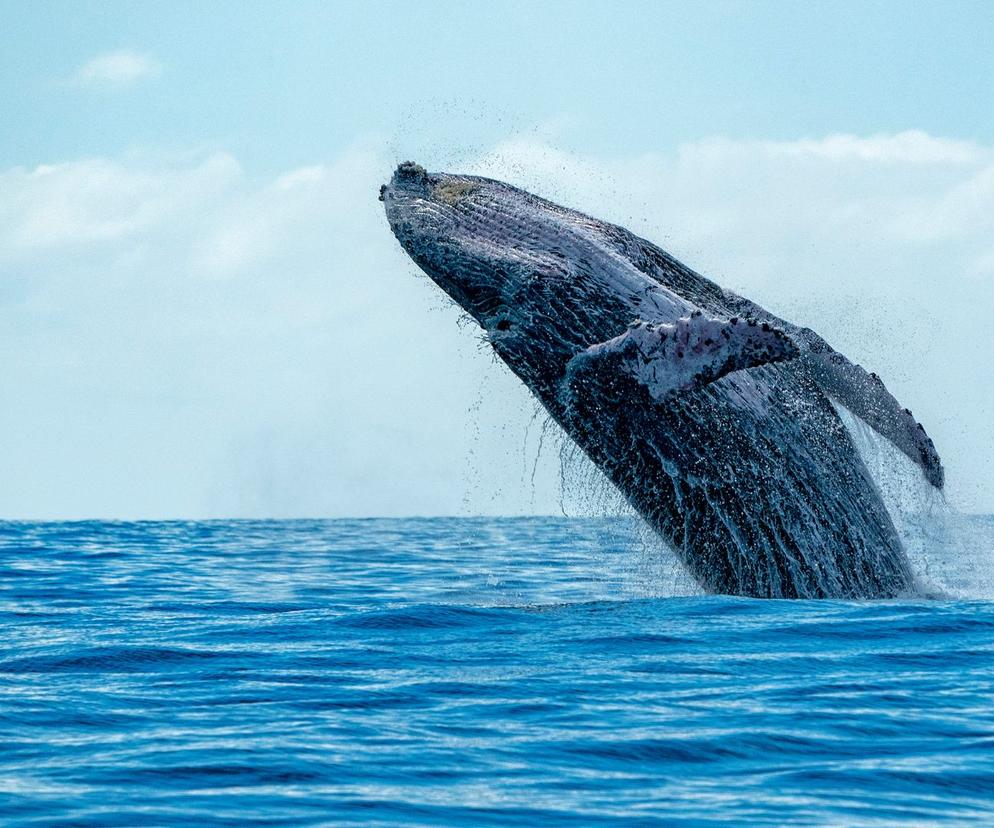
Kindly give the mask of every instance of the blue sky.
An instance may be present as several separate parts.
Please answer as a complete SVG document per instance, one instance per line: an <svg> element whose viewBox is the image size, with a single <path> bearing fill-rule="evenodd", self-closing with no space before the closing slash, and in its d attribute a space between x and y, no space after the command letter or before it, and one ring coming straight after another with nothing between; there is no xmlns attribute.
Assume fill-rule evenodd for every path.
<svg viewBox="0 0 994 828"><path fill-rule="evenodd" d="M0 11L0 345L6 369L0 377L0 445L6 470L0 485L0 515L25 518L266 516L556 511L561 502L556 435L538 447L542 430L528 396L478 348L472 331L403 257L387 231L374 195L396 162L410 156L433 168L493 173L623 224L671 249L693 266L819 332L881 375L929 428L948 464L950 501L963 508L994 511L990 313L994 308L994 15L985 3L629 3L417 3L174 4L2 2Z"/></svg>
<svg viewBox="0 0 994 828"><path fill-rule="evenodd" d="M8 164L33 164L86 155L116 155L138 146L223 146L259 175L324 159L362 134L386 134L412 144L488 142L510 130L565 115L581 125L563 140L574 148L612 153L653 151L711 134L783 140L842 131L863 134L914 128L937 134L990 142L994 125L988 114L994 65L990 43L993 16L987 3L626 3L382 3L32 3L4 3L0 84L6 114L0 152ZM133 95L97 94L86 97L57 84L96 54L129 48L152 56L166 68L158 82Z"/></svg>

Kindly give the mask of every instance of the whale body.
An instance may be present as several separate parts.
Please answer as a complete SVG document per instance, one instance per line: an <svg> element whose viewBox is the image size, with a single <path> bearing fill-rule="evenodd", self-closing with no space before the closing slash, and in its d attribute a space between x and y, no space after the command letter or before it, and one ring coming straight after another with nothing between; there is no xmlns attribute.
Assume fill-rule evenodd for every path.
<svg viewBox="0 0 994 828"><path fill-rule="evenodd" d="M849 361L812 330L794 325L692 271L661 249L625 230L489 178L429 172L406 161L379 191L392 232L417 265L480 325L498 357L523 381L550 414L676 554L702 588L713 592L769 598L888 597L913 591L917 585L890 516L833 403L847 408L912 459L932 486L942 489L943 469L935 447L911 412L901 407L876 376Z"/></svg>

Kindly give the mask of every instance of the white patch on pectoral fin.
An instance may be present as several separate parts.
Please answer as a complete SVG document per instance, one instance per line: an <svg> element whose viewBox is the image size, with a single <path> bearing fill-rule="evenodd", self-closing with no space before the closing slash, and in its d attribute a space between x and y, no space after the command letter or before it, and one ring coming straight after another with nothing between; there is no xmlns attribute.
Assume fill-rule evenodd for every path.
<svg viewBox="0 0 994 828"><path fill-rule="evenodd" d="M592 346L574 357L569 366L567 377L573 382L582 375L600 374L601 381L611 381L611 375L626 376L645 386L653 398L660 401L672 395L710 383L734 371L795 358L801 352L786 334L765 323L735 318L729 320L709 319L698 312L669 324L653 324L637 321L618 337Z"/></svg>

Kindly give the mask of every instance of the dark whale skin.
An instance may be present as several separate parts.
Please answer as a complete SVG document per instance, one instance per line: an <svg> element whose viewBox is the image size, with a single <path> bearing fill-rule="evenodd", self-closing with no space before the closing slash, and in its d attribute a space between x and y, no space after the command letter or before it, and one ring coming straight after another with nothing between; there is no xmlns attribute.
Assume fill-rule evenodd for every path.
<svg viewBox="0 0 994 828"><path fill-rule="evenodd" d="M830 398L852 410L916 462L931 484L941 488L944 474L936 451L920 425L888 393L878 378L846 360L812 331L788 323L687 268L664 251L624 229L559 206L498 181L432 172L405 162L380 192L391 228L405 250L425 272L483 327L496 353L531 390L555 420L674 551L698 583L707 591L765 598L885 598L916 591L916 583L889 514Z"/></svg>

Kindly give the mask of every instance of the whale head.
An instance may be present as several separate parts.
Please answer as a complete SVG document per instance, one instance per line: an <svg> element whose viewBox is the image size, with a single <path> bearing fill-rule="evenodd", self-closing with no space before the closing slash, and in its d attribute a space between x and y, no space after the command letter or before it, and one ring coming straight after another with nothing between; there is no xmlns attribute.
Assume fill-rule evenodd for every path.
<svg viewBox="0 0 994 828"><path fill-rule="evenodd" d="M407 161L399 166L380 194L393 233L418 266L482 327L497 354L535 391L552 391L570 359L585 348L621 333L639 312L637 297L660 290L603 239L607 225L504 183L480 177L427 172L422 166Z"/></svg>

